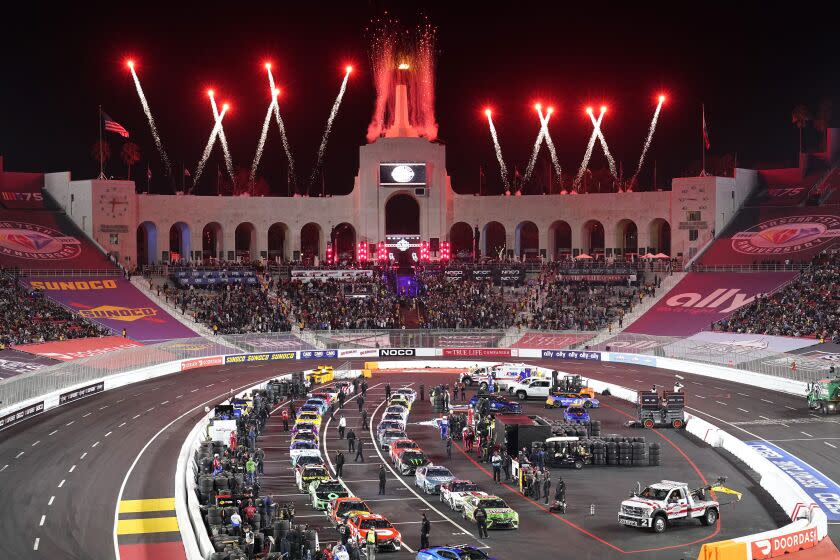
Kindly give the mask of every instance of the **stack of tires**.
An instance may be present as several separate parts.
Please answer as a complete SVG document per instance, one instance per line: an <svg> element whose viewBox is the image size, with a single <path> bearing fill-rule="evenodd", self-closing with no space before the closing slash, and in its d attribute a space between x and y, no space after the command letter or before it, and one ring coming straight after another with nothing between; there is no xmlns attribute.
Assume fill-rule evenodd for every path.
<svg viewBox="0 0 840 560"><path fill-rule="evenodd" d="M649 445L648 456L648 466L658 466L661 464L660 453L660 444L655 442L654 442Z"/></svg>
<svg viewBox="0 0 840 560"><path fill-rule="evenodd" d="M644 437L635 437L631 443L632 455L632 466L648 466L648 452Z"/></svg>
<svg viewBox="0 0 840 560"><path fill-rule="evenodd" d="M606 443L602 441L597 440L592 443L592 464L597 465L606 465L606 458L607 450Z"/></svg>
<svg viewBox="0 0 840 560"><path fill-rule="evenodd" d="M606 465L619 465L619 453L618 444L611 438L607 440L606 445Z"/></svg>
<svg viewBox="0 0 840 560"><path fill-rule="evenodd" d="M618 446L618 464L622 466L630 466L632 463L632 448L630 443L626 441L622 441L617 444Z"/></svg>
<svg viewBox="0 0 840 560"><path fill-rule="evenodd" d="M198 477L198 488L199 500L202 505L206 505L214 495L214 481L212 476L203 474Z"/></svg>
<svg viewBox="0 0 840 560"><path fill-rule="evenodd" d="M591 422L590 429L590 435L593 437L599 437L601 434L601 420L596 420Z"/></svg>

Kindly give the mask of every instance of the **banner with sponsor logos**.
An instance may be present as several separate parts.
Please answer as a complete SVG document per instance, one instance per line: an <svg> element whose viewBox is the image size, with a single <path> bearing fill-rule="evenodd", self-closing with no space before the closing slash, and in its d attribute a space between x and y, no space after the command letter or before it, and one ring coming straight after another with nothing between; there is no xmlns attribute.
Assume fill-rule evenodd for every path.
<svg viewBox="0 0 840 560"><path fill-rule="evenodd" d="M111 337L85 338L15 346L18 350L62 361L69 361L107 354L114 351L143 346L141 343L117 336L109 336Z"/></svg>
<svg viewBox="0 0 840 560"><path fill-rule="evenodd" d="M727 318L740 308L752 302L757 294L771 293L795 277L797 272L771 272L767 273L689 273L650 309L624 330L628 333L637 333L666 336L689 336L704 330L709 330L712 323Z"/></svg>
<svg viewBox="0 0 840 560"><path fill-rule="evenodd" d="M8 172L3 172L0 164L0 204L6 208L13 209L38 209L43 208L43 199L42 188L44 184L44 175L40 173Z"/></svg>
<svg viewBox="0 0 840 560"><path fill-rule="evenodd" d="M78 389L60 394L59 399L59 405L66 404L104 391L104 381L103 381Z"/></svg>
<svg viewBox="0 0 840 560"><path fill-rule="evenodd" d="M764 539L750 540L751 554L751 560L763 560L782 556L806 549L814 547L819 543L818 528L815 526L805 528L800 530L775 536L770 536Z"/></svg>
<svg viewBox="0 0 840 560"><path fill-rule="evenodd" d="M196 337L195 333L170 315L149 299L128 281L121 277L111 278L82 277L73 279L61 278L46 278L28 279L25 284L30 288L43 291L45 295L78 312L81 316L103 325L118 333L125 329L129 338L144 342L156 342L174 339Z"/></svg>
<svg viewBox="0 0 840 560"><path fill-rule="evenodd" d="M444 348L441 354L445 357L509 357L513 356L511 348Z"/></svg>
<svg viewBox="0 0 840 560"><path fill-rule="evenodd" d="M598 352L567 350L542 350L541 354L543 358L551 359L572 360L601 361L601 353Z"/></svg>
<svg viewBox="0 0 840 560"><path fill-rule="evenodd" d="M17 267L24 270L31 269L116 269L97 248L79 233L67 217L55 212L43 211L11 211L0 212L0 267Z"/></svg>
<svg viewBox="0 0 840 560"><path fill-rule="evenodd" d="M299 352L300 359L334 359L338 357L338 350L304 350Z"/></svg>
<svg viewBox="0 0 840 560"><path fill-rule="evenodd" d="M465 348L487 346L495 346L501 338L501 333L497 334L488 333L484 334L476 333L468 334L448 334L432 335L433 346L440 348ZM395 337L401 338L398 333ZM404 345L398 343L396 345Z"/></svg>
<svg viewBox="0 0 840 560"><path fill-rule="evenodd" d="M297 357L297 352L292 351L290 352L258 353L250 354L242 354L225 356L224 365L231 364L254 363L276 361L295 360Z"/></svg>
<svg viewBox="0 0 840 560"><path fill-rule="evenodd" d="M745 443L793 479L808 496L817 503L824 512L829 522L840 522L840 486L828 477L800 459L774 444L764 440L759 441L746 441Z"/></svg>
<svg viewBox="0 0 840 560"><path fill-rule="evenodd" d="M186 371L199 368L223 365L224 361L224 356L211 356L209 357L197 358L185 360L181 362L181 371Z"/></svg>
<svg viewBox="0 0 840 560"><path fill-rule="evenodd" d="M808 261L823 250L837 246L840 239L840 207L816 207L787 208L771 207L748 208L741 210L723 236L719 237L701 256L700 263L708 265L735 264L746 264L769 261L783 262L788 259L794 262Z"/></svg>
<svg viewBox="0 0 840 560"><path fill-rule="evenodd" d="M336 280L349 281L373 278L373 270L367 269L347 269L343 270L323 269L314 269L310 270L291 270L291 279L306 282L314 280L324 281L329 280Z"/></svg>
<svg viewBox="0 0 840 560"><path fill-rule="evenodd" d="M519 348L564 348L573 344L581 342L591 338L590 334L571 333L567 334L557 333L548 333L530 332L523 335L512 347Z"/></svg>
<svg viewBox="0 0 840 560"><path fill-rule="evenodd" d="M44 411L44 401L37 402L19 410L0 417L0 429L2 429L17 423L39 413Z"/></svg>
<svg viewBox="0 0 840 560"><path fill-rule="evenodd" d="M346 349L338 350L338 358L351 358L374 357L379 357L379 350L375 348L364 348L362 349Z"/></svg>
<svg viewBox="0 0 840 560"><path fill-rule="evenodd" d="M817 362L826 367L836 366L840 366L840 344L828 343L822 343L814 346L791 351L792 353Z"/></svg>
<svg viewBox="0 0 840 560"><path fill-rule="evenodd" d="M416 350L412 348L384 348L379 350L379 357L411 357L416 356Z"/></svg>
<svg viewBox="0 0 840 560"><path fill-rule="evenodd" d="M0 351L0 380L24 373L34 372L59 362L55 360L16 350L6 349Z"/></svg>
<svg viewBox="0 0 840 560"><path fill-rule="evenodd" d="M814 339L810 339L752 334L713 332L704 331L664 347L664 352L666 356L685 359L695 359L705 362L711 362L726 365L733 365L743 363L771 353L784 353L811 346L818 342Z"/></svg>
<svg viewBox="0 0 840 560"><path fill-rule="evenodd" d="M464 279L479 280L491 280L496 286L502 283L509 284L521 284L525 281L526 273L525 268L511 267L481 267L470 269L449 269L443 270L443 274L446 279L452 281L459 281Z"/></svg>
<svg viewBox="0 0 840 560"><path fill-rule="evenodd" d="M651 351L665 346L677 340L677 338L638 334L627 334L619 333L619 334L595 346L599 349L609 350L636 351Z"/></svg>

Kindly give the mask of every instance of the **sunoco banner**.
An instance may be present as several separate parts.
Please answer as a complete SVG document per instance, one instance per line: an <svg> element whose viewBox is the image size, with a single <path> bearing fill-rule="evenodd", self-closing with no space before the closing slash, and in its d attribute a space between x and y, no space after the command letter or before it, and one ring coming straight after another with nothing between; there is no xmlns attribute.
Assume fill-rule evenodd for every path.
<svg viewBox="0 0 840 560"><path fill-rule="evenodd" d="M247 354L242 354L230 356L225 356L225 364L257 363L262 362L279 361L292 360L296 359L296 352L290 352L263 353Z"/></svg>

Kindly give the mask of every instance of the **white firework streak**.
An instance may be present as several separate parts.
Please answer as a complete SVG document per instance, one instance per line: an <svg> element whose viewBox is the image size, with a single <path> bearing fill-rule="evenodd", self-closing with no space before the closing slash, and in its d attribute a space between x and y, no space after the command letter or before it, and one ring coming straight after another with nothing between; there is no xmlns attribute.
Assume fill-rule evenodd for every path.
<svg viewBox="0 0 840 560"><path fill-rule="evenodd" d="M316 164L310 177L310 186L313 184L322 164L330 132L335 118L337 114L346 89L350 72L347 72L344 78L337 96L332 107L319 148Z"/></svg>
<svg viewBox="0 0 840 560"><path fill-rule="evenodd" d="M646 154L650 146L657 123L663 102L661 100L657 106L651 123L645 143L643 147L637 169L632 178L631 185L634 185L643 165Z"/></svg>
<svg viewBox="0 0 840 560"><path fill-rule="evenodd" d="M504 186L508 192L510 188L507 169L502 156L502 153L497 134L491 115L487 115L491 134L497 159L500 167L500 171Z"/></svg>
<svg viewBox="0 0 840 560"><path fill-rule="evenodd" d="M276 97L268 107L267 113L264 120L254 159L252 165L249 177L249 183L251 186L255 184L257 169L262 156L267 137L268 129L276 101Z"/></svg>
<svg viewBox="0 0 840 560"><path fill-rule="evenodd" d="M226 138L223 127L219 118L220 114L216 105L215 98L211 95L210 100L214 116L220 124L220 127L218 133L224 156L226 166L229 176L233 179L233 165Z"/></svg>
<svg viewBox="0 0 840 560"><path fill-rule="evenodd" d="M604 113L601 113L598 118L594 123L594 127L587 146L584 157L581 163L581 165L575 179L574 184L575 190L579 185L584 173L589 163L600 126Z"/></svg>
<svg viewBox="0 0 840 560"><path fill-rule="evenodd" d="M296 177L293 158L286 133L285 126L279 111L279 104L275 99L274 108L274 113L281 137L281 141L289 164L289 177L290 175L292 185L296 187ZM273 75L269 67L267 70L270 88L271 93L275 90L275 83Z"/></svg>
<svg viewBox="0 0 840 560"><path fill-rule="evenodd" d="M597 137L601 144L608 162L611 175L617 179L617 175L615 162L610 152L607 144L600 127L600 123L603 113L602 113L598 120L598 124L596 127L597 133ZM596 122L593 114L589 114L594 126Z"/></svg>
<svg viewBox="0 0 840 560"><path fill-rule="evenodd" d="M540 147L546 131L546 127L541 124L541 128L535 141L529 161L525 171L524 180L529 181L533 172ZM540 118L542 122L542 113L540 109Z"/></svg>
<svg viewBox="0 0 840 560"><path fill-rule="evenodd" d="M167 175L171 175L171 165L167 154L162 145L161 139L159 134L147 100L145 96L138 77L133 67L130 67L130 69L141 104L148 121L155 144L166 170Z"/></svg>
<svg viewBox="0 0 840 560"><path fill-rule="evenodd" d="M220 115L216 119L215 123L201 158L197 166L194 180L194 184L197 184L202 173L207 160L209 157L216 138L222 126L222 120L227 109L223 109Z"/></svg>
<svg viewBox="0 0 840 560"><path fill-rule="evenodd" d="M551 113L548 111L544 117L540 108L539 111L538 109L539 115L546 142L556 174L559 176L561 175L561 168L551 136L548 129L548 124Z"/></svg>

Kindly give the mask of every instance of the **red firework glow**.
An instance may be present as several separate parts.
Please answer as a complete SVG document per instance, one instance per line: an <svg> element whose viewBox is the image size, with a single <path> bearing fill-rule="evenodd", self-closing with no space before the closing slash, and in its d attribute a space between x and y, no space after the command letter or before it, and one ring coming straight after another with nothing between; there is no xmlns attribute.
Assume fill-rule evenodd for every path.
<svg viewBox="0 0 840 560"><path fill-rule="evenodd" d="M353 66L349 65L348 64L345 68L346 73L348 74L352 73L353 69Z"/></svg>
<svg viewBox="0 0 840 560"><path fill-rule="evenodd" d="M134 60L130 59L129 58L126 62L126 66L130 69L134 69Z"/></svg>
<svg viewBox="0 0 840 560"><path fill-rule="evenodd" d="M491 117L492 115L492 111L490 108L486 108L484 111L484 113L487 117Z"/></svg>

